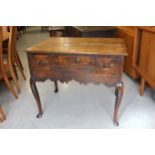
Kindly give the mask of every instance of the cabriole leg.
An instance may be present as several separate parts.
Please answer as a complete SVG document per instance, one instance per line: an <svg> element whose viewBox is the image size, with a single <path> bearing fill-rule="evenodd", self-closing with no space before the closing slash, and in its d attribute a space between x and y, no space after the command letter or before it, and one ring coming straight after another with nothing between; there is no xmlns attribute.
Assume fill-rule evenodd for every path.
<svg viewBox="0 0 155 155"><path fill-rule="evenodd" d="M118 114L119 106L120 106L123 94L124 87L123 82L120 82L116 84L115 92L116 98L115 102L114 115L114 125L117 126L119 125L118 120Z"/></svg>
<svg viewBox="0 0 155 155"><path fill-rule="evenodd" d="M30 84L32 92L36 100L39 112L37 116L37 118L43 117L42 116L43 112L41 103L38 91L36 85L35 81L30 78Z"/></svg>
<svg viewBox="0 0 155 155"><path fill-rule="evenodd" d="M58 91L58 81L56 81L58 80L54 81L55 88L54 92L57 93Z"/></svg>

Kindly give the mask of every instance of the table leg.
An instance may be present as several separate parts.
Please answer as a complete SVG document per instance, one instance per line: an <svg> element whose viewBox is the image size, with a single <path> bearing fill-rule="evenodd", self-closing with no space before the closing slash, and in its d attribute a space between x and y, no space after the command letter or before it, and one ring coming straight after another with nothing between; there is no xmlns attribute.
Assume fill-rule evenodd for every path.
<svg viewBox="0 0 155 155"><path fill-rule="evenodd" d="M115 92L116 98L115 102L114 115L114 125L117 126L119 125L118 120L118 114L119 106L120 106L123 94L124 87L123 82L120 82L116 84Z"/></svg>
<svg viewBox="0 0 155 155"><path fill-rule="evenodd" d="M30 78L30 84L32 92L36 100L39 112L37 116L37 118L38 118L42 117L43 111L42 112L42 107L39 95L36 85L35 81Z"/></svg>
<svg viewBox="0 0 155 155"><path fill-rule="evenodd" d="M57 93L58 91L58 81L56 80L55 82L54 80L55 88L54 92Z"/></svg>

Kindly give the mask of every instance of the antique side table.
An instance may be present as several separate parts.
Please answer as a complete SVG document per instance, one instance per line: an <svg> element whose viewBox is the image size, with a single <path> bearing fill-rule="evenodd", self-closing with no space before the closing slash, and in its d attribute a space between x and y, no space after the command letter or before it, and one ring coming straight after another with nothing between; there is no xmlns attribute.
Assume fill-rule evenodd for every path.
<svg viewBox="0 0 155 155"><path fill-rule="evenodd" d="M31 78L30 76L30 84L32 91L37 103L39 111L37 117L42 117L43 112L39 95L36 85L36 81L44 81L48 79L54 81L55 85L55 92L58 92L58 85L57 81L63 82L67 82L73 79L81 83L85 83L93 82L94 84L98 84L102 83L109 86L115 86L115 92L116 98L114 110L114 124L118 126L118 121L117 117L119 108L123 94L123 84L122 80L123 66L123 62L124 58L127 54L125 43L123 39L119 38L74 38L52 37L47 40L33 46L27 49L27 53L29 64Z"/></svg>

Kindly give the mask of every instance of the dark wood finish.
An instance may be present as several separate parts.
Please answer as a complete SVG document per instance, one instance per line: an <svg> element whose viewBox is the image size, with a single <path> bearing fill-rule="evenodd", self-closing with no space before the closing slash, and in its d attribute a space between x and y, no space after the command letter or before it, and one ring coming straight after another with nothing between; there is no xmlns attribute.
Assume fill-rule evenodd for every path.
<svg viewBox="0 0 155 155"><path fill-rule="evenodd" d="M117 127L119 124L117 120L119 119L117 118L118 114L119 106L120 106L123 95L123 93L124 87L123 82L118 82L116 85L115 90L116 100L115 101L114 116L114 123Z"/></svg>
<svg viewBox="0 0 155 155"><path fill-rule="evenodd" d="M58 80L54 81L55 87L55 91L53 92L57 93L58 91L58 81L56 81Z"/></svg>
<svg viewBox="0 0 155 155"><path fill-rule="evenodd" d="M116 28L109 26L65 26L65 36L68 37L114 37L116 34Z"/></svg>
<svg viewBox="0 0 155 155"><path fill-rule="evenodd" d="M33 78L30 78L30 83L31 89L36 100L37 101L39 113L38 112L37 118L40 118L42 116L43 112L40 99L38 91L36 85L35 80L34 82Z"/></svg>
<svg viewBox="0 0 155 155"><path fill-rule="evenodd" d="M102 83L111 86L116 85L116 100L114 114L114 124L118 125L117 115L119 107L123 93L123 83L122 81L123 65L124 56L127 56L125 42L121 39L117 38L114 39L102 38L51 38L47 40L32 47L27 49L28 58L31 76L30 81L31 88L36 100L38 105L39 113L37 116L42 116L42 112L43 113L39 95L35 83L37 81L44 81L50 79L55 82L55 92L58 92L58 85L57 81L67 82L73 79L81 83L88 84L86 83L92 82L96 84Z"/></svg>
<svg viewBox="0 0 155 155"><path fill-rule="evenodd" d="M141 26L143 27L138 27L137 30L136 35L137 33L137 39L135 47L134 64L136 70L137 70L141 77L140 95L143 96L146 83L150 85L154 90L155 88L155 27L151 26L152 27L146 26L147 27Z"/></svg>

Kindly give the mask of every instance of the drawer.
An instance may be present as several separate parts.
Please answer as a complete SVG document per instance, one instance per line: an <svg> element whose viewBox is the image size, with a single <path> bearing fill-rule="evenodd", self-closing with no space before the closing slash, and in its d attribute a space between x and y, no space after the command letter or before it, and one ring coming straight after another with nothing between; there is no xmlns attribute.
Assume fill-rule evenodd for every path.
<svg viewBox="0 0 155 155"><path fill-rule="evenodd" d="M29 56L28 54L29 60L29 62L31 74L33 77L41 79L46 78L50 78L52 74L51 67L52 67L50 62L51 62L52 57L48 55L40 54L30 54Z"/></svg>
<svg viewBox="0 0 155 155"><path fill-rule="evenodd" d="M30 64L32 68L35 68L33 70L47 71L50 70L51 66L50 65L50 57L47 55L42 55L44 54L40 55L42 54L38 54L36 55L31 55L31 57Z"/></svg>
<svg viewBox="0 0 155 155"><path fill-rule="evenodd" d="M74 55L72 56L68 55L70 56L57 55L59 56L55 56L54 63L54 64L58 65L67 66L71 66L69 65L73 66L77 65L86 66L93 66L95 63L94 58L91 56L78 56L80 55L76 56L78 55L74 56Z"/></svg>
<svg viewBox="0 0 155 155"><path fill-rule="evenodd" d="M98 57L96 58L95 69L96 67L95 71L97 75L108 76L117 76L119 75L121 70L120 69L122 68L123 64L122 59L121 61L120 57L105 56L103 57Z"/></svg>
<svg viewBox="0 0 155 155"><path fill-rule="evenodd" d="M54 75L56 76L58 74L62 76L70 75L74 75L74 77L79 76L81 74L84 76L89 75L87 74L91 75L95 73L95 67L87 66L77 66L79 65L72 67L74 66L68 66L54 65L53 67Z"/></svg>
<svg viewBox="0 0 155 155"><path fill-rule="evenodd" d="M55 79L62 81L67 81L74 80L79 82L82 83L92 82L91 78L94 77L95 77L95 69L94 67L90 67L86 66L85 67L79 66L77 65L76 67L70 66L67 67L67 66L54 65L53 70Z"/></svg>
<svg viewBox="0 0 155 155"><path fill-rule="evenodd" d="M54 65L53 67L54 77L58 80L62 81L66 81L75 80L80 82L81 83L87 83L91 82L96 83L104 83L108 85L114 85L117 81L121 79L121 73L119 74L119 70L117 70L118 72L113 72L113 70L107 71L106 69L106 71L100 68L99 69L94 67L88 66L90 67L78 66L74 67L70 66L67 67L67 66Z"/></svg>

